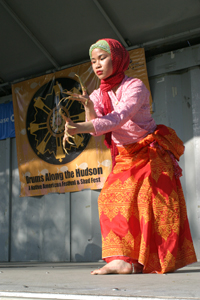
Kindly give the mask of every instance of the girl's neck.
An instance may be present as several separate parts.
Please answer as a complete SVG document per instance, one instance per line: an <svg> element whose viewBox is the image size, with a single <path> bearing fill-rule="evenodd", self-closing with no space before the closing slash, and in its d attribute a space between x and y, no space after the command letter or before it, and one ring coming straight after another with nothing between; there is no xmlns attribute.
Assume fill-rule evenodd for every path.
<svg viewBox="0 0 200 300"><path fill-rule="evenodd" d="M115 93L115 95L120 84L116 86L111 90Z"/></svg>

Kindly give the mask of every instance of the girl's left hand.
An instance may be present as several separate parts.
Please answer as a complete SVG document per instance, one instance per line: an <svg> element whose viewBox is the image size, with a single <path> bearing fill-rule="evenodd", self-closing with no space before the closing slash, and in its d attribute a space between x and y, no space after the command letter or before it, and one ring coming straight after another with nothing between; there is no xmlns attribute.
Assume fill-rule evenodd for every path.
<svg viewBox="0 0 200 300"><path fill-rule="evenodd" d="M74 135L78 133L78 128L77 124L72 121L71 120L71 119L65 117L65 121L66 121L65 125L65 129L64 133L63 142L64 142L68 141L66 142L70 143L69 138L73 138L73 134Z"/></svg>

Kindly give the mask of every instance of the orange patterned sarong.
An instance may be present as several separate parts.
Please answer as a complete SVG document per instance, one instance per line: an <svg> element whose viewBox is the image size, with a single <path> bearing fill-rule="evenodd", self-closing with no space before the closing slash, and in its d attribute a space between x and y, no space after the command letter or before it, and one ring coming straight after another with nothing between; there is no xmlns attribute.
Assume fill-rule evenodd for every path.
<svg viewBox="0 0 200 300"><path fill-rule="evenodd" d="M143 273L149 273L153 272L160 273L170 272L196 261L196 257L191 236L188 220L184 196L179 178L181 174L177 161L184 151L184 147L182 142L177 136L174 130L163 125L158 125L155 132L147 136L142 140L136 143L119 148L119 154L116 158L116 164L113 170L109 176L102 190L98 201L100 221L102 237L102 258L108 262L120 256L126 258L134 263L138 262L144 266Z"/></svg>

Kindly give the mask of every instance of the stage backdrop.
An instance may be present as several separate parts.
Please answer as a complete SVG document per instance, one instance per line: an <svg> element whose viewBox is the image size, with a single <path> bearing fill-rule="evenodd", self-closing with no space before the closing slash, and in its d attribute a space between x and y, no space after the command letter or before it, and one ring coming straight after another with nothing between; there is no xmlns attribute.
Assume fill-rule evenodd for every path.
<svg viewBox="0 0 200 300"><path fill-rule="evenodd" d="M21 196L33 196L42 195L50 193L61 193L77 191L84 189L101 189L107 177L111 170L111 160L110 151L104 146L104 136L94 137L89 134L79 134L75 136L74 145L66 144L67 155L63 149L62 144L65 123L59 113L60 103L63 114L69 117L75 122L79 122L84 121L85 117L84 108L82 104L76 101L69 100L59 102L66 96L65 91L69 91L81 93L81 87L75 74L78 74L87 88L89 94L99 86L99 81L94 74L90 62L83 64L54 73L42 76L12 85L12 89L14 113L18 164L21 187ZM140 78L149 90L149 85L146 67L144 49L141 48L130 51L130 66L126 73L129 76Z"/></svg>

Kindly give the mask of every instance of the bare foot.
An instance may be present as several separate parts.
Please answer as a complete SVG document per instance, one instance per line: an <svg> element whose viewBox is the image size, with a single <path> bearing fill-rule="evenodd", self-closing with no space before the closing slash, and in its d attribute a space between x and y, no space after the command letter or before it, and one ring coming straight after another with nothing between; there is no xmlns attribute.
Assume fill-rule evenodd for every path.
<svg viewBox="0 0 200 300"><path fill-rule="evenodd" d="M143 265L139 263L134 263L134 274L144 273L143 272Z"/></svg>
<svg viewBox="0 0 200 300"><path fill-rule="evenodd" d="M98 275L115 274L131 274L133 270L132 265L122 260L113 260L100 269L97 269L91 272L92 275Z"/></svg>

